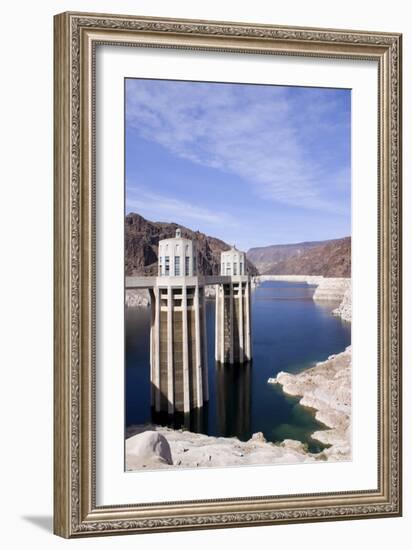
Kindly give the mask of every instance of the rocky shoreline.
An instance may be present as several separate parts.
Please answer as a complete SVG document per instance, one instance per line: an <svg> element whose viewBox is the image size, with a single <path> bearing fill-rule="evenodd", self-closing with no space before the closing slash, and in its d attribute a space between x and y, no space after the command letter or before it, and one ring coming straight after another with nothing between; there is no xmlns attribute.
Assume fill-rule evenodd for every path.
<svg viewBox="0 0 412 550"><path fill-rule="evenodd" d="M282 281L299 282L303 282L312 285L319 285L321 281L324 277L323 276L309 275L260 275L253 277L253 281L255 281L258 285L262 282L271 281Z"/></svg>
<svg viewBox="0 0 412 550"><path fill-rule="evenodd" d="M318 301L342 301L347 290L351 288L351 278L322 278L316 288L313 296L313 300Z"/></svg>
<svg viewBox="0 0 412 550"><path fill-rule="evenodd" d="M315 418L325 425L325 429L312 433L312 438L330 447L319 453L310 453L302 442L288 439L278 444L267 442L261 432L255 433L249 441L244 442L235 437L229 438L211 436L149 424L139 425L128 428L126 436L126 469L130 471L140 469L213 467L251 465L308 463L322 461L342 461L351 459L351 345L344 352L331 356L325 361L318 363L313 367L295 375L282 372L269 382L280 384L287 395L301 396L300 404L315 410ZM321 277L289 276L261 276L258 280L280 280L303 281L309 284L317 284L314 300L340 301L340 305L331 313L346 321L351 322L351 279L329 279ZM128 307L146 307L151 303L147 291L128 291L129 295ZM213 286L207 296L213 297Z"/></svg>
<svg viewBox="0 0 412 550"><path fill-rule="evenodd" d="M150 297L148 289L127 289L125 295L125 307L148 307L150 304Z"/></svg>
<svg viewBox="0 0 412 550"><path fill-rule="evenodd" d="M333 315L341 317L344 321L351 322L352 318L352 290L350 285L345 292L342 300L340 304L332 313Z"/></svg>
<svg viewBox="0 0 412 550"><path fill-rule="evenodd" d="M351 322L352 316L352 284L350 278L328 278L321 276L289 275L265 275L253 277L252 282L253 286L259 285L261 282L270 281L280 281L303 282L309 285L317 285L313 295L313 300L320 302L340 302L339 306L332 311L332 315L341 317L344 321Z"/></svg>
<svg viewBox="0 0 412 550"><path fill-rule="evenodd" d="M338 461L351 460L351 345L344 352L331 356L325 361L296 375L280 372L272 382L282 385L284 393L294 396L301 396L300 404L316 410L315 418L326 426L324 430L319 430L312 434L313 439L330 446L319 453L310 453L302 442L288 439L278 444L266 441L262 433L258 432L248 441L244 442L235 437L230 438L209 436L180 429L176 430L151 424L137 425L128 428L126 438L126 469L130 471L141 468L155 469L176 467L181 468L233 466L249 465L311 463L322 461Z"/></svg>
<svg viewBox="0 0 412 550"><path fill-rule="evenodd" d="M326 425L328 429L316 431L311 437L331 447L323 451L327 456L328 460L349 460L351 456L351 370L352 351L350 345L346 350L338 354L330 356L326 361L318 363L313 367L295 375L280 372L275 379L276 383L281 384L285 393L294 396L302 396L300 404L316 410L315 418Z"/></svg>
<svg viewBox="0 0 412 550"><path fill-rule="evenodd" d="M209 436L180 429L176 430L170 428L149 424L133 426L128 430L128 434L132 434L126 440L126 470L131 471L142 468L153 469L239 466L273 464L290 464L314 462L327 459L326 451L316 454L309 453L305 445L299 441L286 439L279 444L267 442L261 432L254 434L250 440L244 442L235 437L219 437Z"/></svg>

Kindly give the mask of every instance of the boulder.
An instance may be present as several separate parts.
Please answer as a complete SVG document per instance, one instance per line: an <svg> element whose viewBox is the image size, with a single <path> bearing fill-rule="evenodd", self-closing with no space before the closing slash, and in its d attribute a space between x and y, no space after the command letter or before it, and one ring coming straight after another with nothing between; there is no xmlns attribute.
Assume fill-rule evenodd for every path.
<svg viewBox="0 0 412 550"><path fill-rule="evenodd" d="M126 440L126 453L132 458L135 465L148 466L162 464L172 465L173 463L170 446L166 438L161 434L156 431L149 430L135 435Z"/></svg>

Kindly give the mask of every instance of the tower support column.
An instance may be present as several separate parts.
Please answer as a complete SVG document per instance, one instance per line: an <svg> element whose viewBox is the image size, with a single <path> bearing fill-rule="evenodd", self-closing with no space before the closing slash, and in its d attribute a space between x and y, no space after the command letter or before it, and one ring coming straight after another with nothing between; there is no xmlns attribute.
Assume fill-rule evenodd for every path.
<svg viewBox="0 0 412 550"><path fill-rule="evenodd" d="M207 339L206 316L206 301L205 290L203 286L201 301L203 328L202 334L203 350L203 367L202 371L203 391L203 401L209 401L209 394L208 371L208 360Z"/></svg>
<svg viewBox="0 0 412 550"><path fill-rule="evenodd" d="M221 285L220 309L220 362L225 363L225 290L224 285Z"/></svg>
<svg viewBox="0 0 412 550"><path fill-rule="evenodd" d="M188 329L188 321L187 298L187 290L186 285L183 285L182 290L182 345L183 367L183 407L185 413L190 411L190 399L189 376L189 352Z"/></svg>
<svg viewBox="0 0 412 550"><path fill-rule="evenodd" d="M246 362L250 360L252 355L251 344L251 330L250 293L250 282L248 276L234 276L227 282L225 281L216 286L216 312L215 357L217 362L233 364Z"/></svg>
<svg viewBox="0 0 412 550"><path fill-rule="evenodd" d="M201 355L202 348L200 324L200 311L199 288L197 284L194 290L194 302L195 324L195 359L194 372L196 393L195 398L195 406L199 407L203 406L203 391L202 368L202 353Z"/></svg>
<svg viewBox="0 0 412 550"><path fill-rule="evenodd" d="M172 327L173 319L173 296L172 287L168 285L167 294L167 389L168 411L169 415L174 413L174 391L173 368L173 325Z"/></svg>
<svg viewBox="0 0 412 550"><path fill-rule="evenodd" d="M246 316L246 335L245 342L246 354L246 358L248 361L251 360L251 338L250 315L250 283L251 282L247 281L245 287L245 294Z"/></svg>
<svg viewBox="0 0 412 550"><path fill-rule="evenodd" d="M238 310L239 314L238 323L239 345L239 362L243 364L244 356L244 333L243 329L244 325L243 306L243 284L240 280L238 288Z"/></svg>
<svg viewBox="0 0 412 550"><path fill-rule="evenodd" d="M152 335L153 353L153 361L152 372L153 376L152 381L154 392L154 403L155 409L158 413L160 410L160 295L159 288L155 287L153 292L154 294L154 306L155 310L154 327L154 334Z"/></svg>
<svg viewBox="0 0 412 550"><path fill-rule="evenodd" d="M219 348L221 331L220 326L220 285L215 284L215 289L215 360L218 361L220 360Z"/></svg>
<svg viewBox="0 0 412 550"><path fill-rule="evenodd" d="M233 285L232 281L229 286L229 336L230 340L229 355L229 360L230 364L234 364L234 300Z"/></svg>

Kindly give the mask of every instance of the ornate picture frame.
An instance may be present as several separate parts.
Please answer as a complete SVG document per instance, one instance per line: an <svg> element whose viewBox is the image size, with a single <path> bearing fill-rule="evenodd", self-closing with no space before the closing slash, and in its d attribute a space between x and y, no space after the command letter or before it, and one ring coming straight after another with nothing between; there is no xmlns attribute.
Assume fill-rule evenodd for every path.
<svg viewBox="0 0 412 550"><path fill-rule="evenodd" d="M54 533L67 538L94 535L136 533L381 517L395 517L401 515L401 211L401 34L287 27L226 22L183 20L82 13L64 13L55 16L54 27L55 114L54 167L54 312ZM96 207L95 110L96 46L105 44L113 46L161 48L193 51L236 52L240 55L260 54L348 60L372 60L378 64L378 137L378 267L378 410L377 489L338 492L227 498L143 503L136 494L136 504L98 505L96 499L96 294Z"/></svg>

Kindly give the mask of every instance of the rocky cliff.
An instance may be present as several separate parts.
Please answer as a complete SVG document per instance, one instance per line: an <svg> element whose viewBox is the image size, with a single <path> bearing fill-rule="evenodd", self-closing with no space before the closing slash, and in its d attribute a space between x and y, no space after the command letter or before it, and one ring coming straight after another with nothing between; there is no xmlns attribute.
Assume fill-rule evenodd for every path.
<svg viewBox="0 0 412 550"><path fill-rule="evenodd" d="M311 242L283 245L272 245L267 247L253 248L247 252L247 257L254 264L261 274L284 275L320 275L326 277L351 277L351 237L344 238L325 241Z"/></svg>
<svg viewBox="0 0 412 550"><path fill-rule="evenodd" d="M333 311L333 315L341 317L344 321L351 322L352 320L352 290L350 285L346 290L343 296L343 298L339 306Z"/></svg>
<svg viewBox="0 0 412 550"><path fill-rule="evenodd" d="M351 279L347 278L321 278L318 283L317 287L312 298L316 301L342 301L347 290L351 291Z"/></svg>
<svg viewBox="0 0 412 550"><path fill-rule="evenodd" d="M176 230L179 226L183 236L195 241L197 249L198 273L205 275L211 275L218 274L220 269L220 252L231 249L229 245L223 241L200 232L172 223L150 221L135 213L129 213L125 219L125 267L126 275L157 275L158 247L159 240L175 236ZM257 275L257 270L251 261L247 261L247 268L250 275Z"/></svg>
<svg viewBox="0 0 412 550"><path fill-rule="evenodd" d="M278 373L275 381L283 386L283 392L293 396L302 396L300 404L316 410L316 419L326 425L330 429L320 430L311 435L314 439L331 446L323 452L329 460L348 460L351 456L351 375L352 349L350 345L346 350L336 355L332 355L325 361L319 363L314 367L295 375L282 372Z"/></svg>

